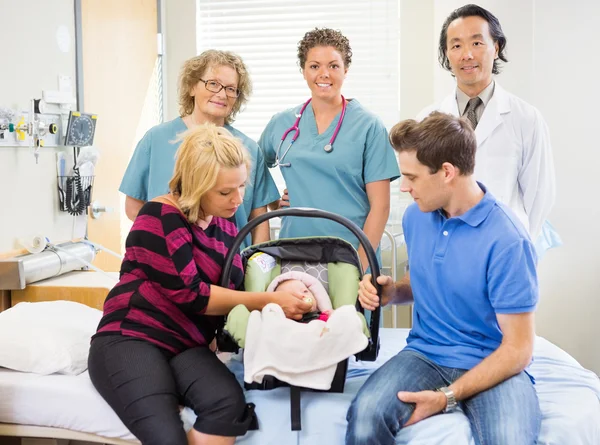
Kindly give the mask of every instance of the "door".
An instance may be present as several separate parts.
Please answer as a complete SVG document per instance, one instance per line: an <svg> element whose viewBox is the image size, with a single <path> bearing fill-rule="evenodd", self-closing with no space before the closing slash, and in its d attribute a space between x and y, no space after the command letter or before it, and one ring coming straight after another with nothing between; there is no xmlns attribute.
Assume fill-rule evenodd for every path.
<svg viewBox="0 0 600 445"><path fill-rule="evenodd" d="M160 122L162 111L160 107L159 86L162 76L157 44L158 13L156 0L80 0L81 14L83 101L83 111L98 115L95 143L100 152L92 198L110 210L96 219L89 217L88 236L91 241L100 244L113 251L122 253L123 240L131 225L124 212L124 199L118 191L121 180L136 143L150 127ZM106 253L99 253L94 264L106 271L119 271L120 259Z"/></svg>

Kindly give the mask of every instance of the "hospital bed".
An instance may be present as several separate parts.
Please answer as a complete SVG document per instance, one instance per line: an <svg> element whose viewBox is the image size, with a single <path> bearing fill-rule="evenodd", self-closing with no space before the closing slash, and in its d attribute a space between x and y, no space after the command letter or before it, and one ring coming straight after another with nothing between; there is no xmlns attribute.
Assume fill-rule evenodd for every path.
<svg viewBox="0 0 600 445"><path fill-rule="evenodd" d="M0 369L0 436L42 437L78 440L119 445L137 443L133 437L94 389L86 372L76 376L54 374L45 376ZM369 375L403 347L408 333L408 329L381 329L381 351L376 362L350 362L344 394L304 393L302 400L303 427L301 431L290 431L289 388L280 388L269 391L251 391L247 393L248 401L255 403L259 421L259 430L238 439L237 443L245 445L328 445L343 444L346 424L345 415L352 398ZM600 381L595 374L582 368L571 356L543 338L537 336L531 372L535 377L543 417L539 444L590 445L600 444ZM468 445L474 444L467 419L460 411L450 414L435 416L402 431L397 438L397 445L427 444L432 445L453 443ZM241 355L232 355L226 361L241 383L243 376ZM183 423L188 426L194 422L193 413L187 409L182 412Z"/></svg>

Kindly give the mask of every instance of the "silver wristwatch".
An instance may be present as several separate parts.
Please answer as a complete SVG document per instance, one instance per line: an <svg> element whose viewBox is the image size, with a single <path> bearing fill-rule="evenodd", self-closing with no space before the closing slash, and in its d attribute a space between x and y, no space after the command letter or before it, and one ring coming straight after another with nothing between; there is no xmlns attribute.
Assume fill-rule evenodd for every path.
<svg viewBox="0 0 600 445"><path fill-rule="evenodd" d="M447 401L445 409L442 411L445 413L451 412L455 410L456 409L458 405L453 391L447 387L440 387L437 391L444 393L446 397Z"/></svg>

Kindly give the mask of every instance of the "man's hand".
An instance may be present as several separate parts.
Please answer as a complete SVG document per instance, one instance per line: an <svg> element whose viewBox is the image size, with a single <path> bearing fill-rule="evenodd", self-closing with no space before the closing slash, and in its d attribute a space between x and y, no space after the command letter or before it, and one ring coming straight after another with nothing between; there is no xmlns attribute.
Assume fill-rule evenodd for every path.
<svg viewBox="0 0 600 445"><path fill-rule="evenodd" d="M382 295L381 302L375 288L371 282L371 275L367 273L359 284L358 298L360 303L363 308L368 310L373 311L381 304L384 306L390 302L395 290L395 286L391 277L382 275L378 277L377 281L382 287Z"/></svg>
<svg viewBox="0 0 600 445"><path fill-rule="evenodd" d="M447 398L443 392L429 391L411 392L406 392L402 391L397 394L399 400L405 403L410 403L415 404L415 410L403 427L406 427L439 413L445 409L447 404Z"/></svg>

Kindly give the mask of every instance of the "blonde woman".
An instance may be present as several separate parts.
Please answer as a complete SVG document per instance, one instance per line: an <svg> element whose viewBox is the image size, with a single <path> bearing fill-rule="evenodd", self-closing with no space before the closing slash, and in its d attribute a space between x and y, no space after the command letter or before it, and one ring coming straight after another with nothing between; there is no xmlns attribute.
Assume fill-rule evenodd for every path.
<svg viewBox="0 0 600 445"><path fill-rule="evenodd" d="M252 165L248 172L249 179L244 200L235 215L235 219L238 229L242 227L251 219L267 211L267 204L278 200L279 194L256 142L231 126L242 107L248 100L252 90L250 78L246 66L239 56L228 51L208 50L198 56L191 58L184 63L179 78L179 109L180 117L156 126L149 130L138 144L126 171L119 190L126 195L125 209L128 217L133 221L144 203L167 192L175 161L174 156L179 144L177 135L208 122L225 128L241 141L250 154L252 161ZM264 222L253 230L252 235L247 237L241 247L270 240L269 222Z"/></svg>
<svg viewBox="0 0 600 445"><path fill-rule="evenodd" d="M243 280L242 260L236 254L228 288L217 287L225 258L237 233L235 225L229 220L242 204L250 165L249 156L239 140L222 127L204 124L184 134L177 156L169 193L155 198L142 206L129 234L119 282L108 295L104 305L104 314L92 342L89 357L89 375L95 387L134 435L145 445L193 444L232 445L236 436L244 435L254 417L253 406L246 404L242 389L233 375L209 347L223 318L235 305L244 304L251 310L259 310L271 302L281 305L288 317L297 319L310 310L310 305L302 300L302 295L285 292L257 293L237 291ZM180 403L195 410L197 421L186 437L179 414Z"/></svg>

